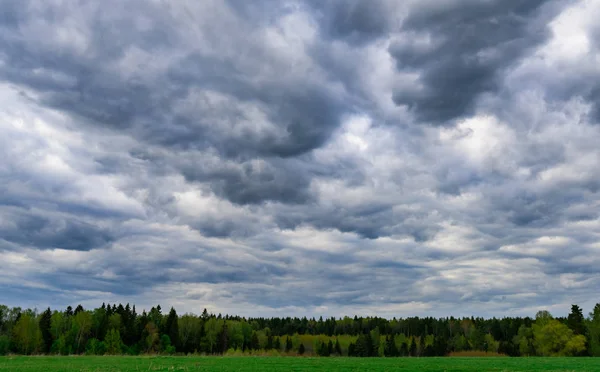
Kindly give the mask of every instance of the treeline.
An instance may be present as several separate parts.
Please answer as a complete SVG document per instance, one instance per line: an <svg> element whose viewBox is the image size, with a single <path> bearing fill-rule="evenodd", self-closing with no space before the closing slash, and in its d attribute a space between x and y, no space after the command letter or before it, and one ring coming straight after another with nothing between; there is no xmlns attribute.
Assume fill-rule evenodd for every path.
<svg viewBox="0 0 600 372"><path fill-rule="evenodd" d="M388 319L376 317L312 318L249 318L209 313L205 310L199 315L190 314L178 315L173 307L164 315L159 305L138 315L135 306L117 304L103 306L87 311L81 305L61 311L48 309L40 313L33 309L10 308L0 304L0 354L56 354L60 355L81 354L101 355L106 354L221 354L302 355L371 357L378 356L393 357L402 356L425 357L472 351L505 354L511 356L600 356L600 303L586 318L579 306L573 305L567 318L554 317L547 311L539 311L535 318L525 317L485 318L420 318Z"/></svg>

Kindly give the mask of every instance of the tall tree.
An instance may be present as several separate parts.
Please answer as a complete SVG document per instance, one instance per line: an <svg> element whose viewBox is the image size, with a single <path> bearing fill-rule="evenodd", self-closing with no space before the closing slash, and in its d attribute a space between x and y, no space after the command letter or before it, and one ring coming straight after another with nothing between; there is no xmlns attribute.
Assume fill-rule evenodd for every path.
<svg viewBox="0 0 600 372"><path fill-rule="evenodd" d="M572 304L571 311L567 319L567 324L569 328L573 331L575 335L584 335L586 330L585 325L585 321L582 309L578 305Z"/></svg>
<svg viewBox="0 0 600 372"><path fill-rule="evenodd" d="M341 346L339 341L340 340L336 338L335 348L335 352L338 356L342 356L342 351Z"/></svg>
<svg viewBox="0 0 600 372"><path fill-rule="evenodd" d="M600 303L597 303L594 308L592 312L589 314L590 318L588 322L588 343L589 347L588 351L591 356L600 356Z"/></svg>
<svg viewBox="0 0 600 372"><path fill-rule="evenodd" d="M410 342L409 351L408 349L409 356L417 356L417 345L416 345L414 337L412 337Z"/></svg>
<svg viewBox="0 0 600 372"><path fill-rule="evenodd" d="M385 346L384 351L384 356L389 357L394 357L398 356L398 351L397 347L395 343L394 336L392 335L387 335L386 338Z"/></svg>
<svg viewBox="0 0 600 372"><path fill-rule="evenodd" d="M176 350L181 348L179 341L179 332L178 317L175 310L172 306L166 320L165 329L166 327L166 333L169 337L172 345L176 348Z"/></svg>
<svg viewBox="0 0 600 372"><path fill-rule="evenodd" d="M47 353L50 351L53 341L54 341L52 336L51 327L51 321L52 313L49 307L42 313L39 322L39 326L44 344L43 349L44 352Z"/></svg>

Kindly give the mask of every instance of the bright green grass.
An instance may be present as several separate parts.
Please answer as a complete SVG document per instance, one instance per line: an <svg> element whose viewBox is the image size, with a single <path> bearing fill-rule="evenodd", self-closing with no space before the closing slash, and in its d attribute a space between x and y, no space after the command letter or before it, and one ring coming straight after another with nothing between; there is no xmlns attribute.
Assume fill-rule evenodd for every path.
<svg viewBox="0 0 600 372"><path fill-rule="evenodd" d="M309 358L287 357L117 357L110 356L102 357L75 356L71 357L17 357L0 357L0 372L26 371L59 372L84 371L88 372L179 371L417 371L421 372L432 371L581 371L600 371L600 358L482 358Z"/></svg>

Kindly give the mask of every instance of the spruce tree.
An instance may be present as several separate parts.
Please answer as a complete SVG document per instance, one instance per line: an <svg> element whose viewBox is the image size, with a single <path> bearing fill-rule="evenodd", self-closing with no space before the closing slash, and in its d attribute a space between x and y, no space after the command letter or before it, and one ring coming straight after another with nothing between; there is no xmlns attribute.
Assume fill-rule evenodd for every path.
<svg viewBox="0 0 600 372"><path fill-rule="evenodd" d="M279 336L274 339L273 347L275 350L280 351L281 349L281 344Z"/></svg>
<svg viewBox="0 0 600 372"><path fill-rule="evenodd" d="M568 316L567 321L567 326L577 335L581 335L585 334L585 321L582 310L578 305L572 305L571 312Z"/></svg>
<svg viewBox="0 0 600 372"><path fill-rule="evenodd" d="M384 349L384 356L389 357L394 357L398 356L398 350L395 343L393 335L389 335L387 336L386 337L386 343Z"/></svg>
<svg viewBox="0 0 600 372"><path fill-rule="evenodd" d="M340 342L339 344L339 339L336 338L335 348L335 352L338 356L342 356L342 352Z"/></svg>
<svg viewBox="0 0 600 372"><path fill-rule="evenodd" d="M257 333L254 331L251 336L250 345L249 345L251 350L259 350L260 348L260 344Z"/></svg>
<svg viewBox="0 0 600 372"><path fill-rule="evenodd" d="M355 345L354 343L350 343L348 347L348 356L351 357L357 356L356 355Z"/></svg>
<svg viewBox="0 0 600 372"><path fill-rule="evenodd" d="M409 352L408 351L409 356L413 356L413 357L417 355L417 346L414 340L414 338L412 338L410 343Z"/></svg>
<svg viewBox="0 0 600 372"><path fill-rule="evenodd" d="M179 343L179 336L178 317L175 310L172 306L169 313L165 325L165 333L170 337L171 343L175 348L177 350L181 348L181 346Z"/></svg>
<svg viewBox="0 0 600 372"><path fill-rule="evenodd" d="M51 330L51 318L52 314L49 306L43 313L39 322L39 326L44 344L43 352L47 353L50 351L53 341Z"/></svg>

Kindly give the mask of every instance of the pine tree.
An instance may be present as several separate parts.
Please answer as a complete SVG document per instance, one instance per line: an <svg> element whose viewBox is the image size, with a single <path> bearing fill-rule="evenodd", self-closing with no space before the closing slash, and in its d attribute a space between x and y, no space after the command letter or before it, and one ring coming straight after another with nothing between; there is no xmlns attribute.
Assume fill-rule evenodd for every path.
<svg viewBox="0 0 600 372"><path fill-rule="evenodd" d="M424 356L425 352L425 335L422 335L419 340L419 345L418 352L419 356Z"/></svg>
<svg viewBox="0 0 600 372"><path fill-rule="evenodd" d="M227 324L228 323L224 322L221 330L218 336L217 343L218 352L222 354L223 353L227 351L229 343L228 334L228 329Z"/></svg>
<svg viewBox="0 0 600 372"><path fill-rule="evenodd" d="M259 350L260 348L260 344L257 333L254 331L251 336L250 345L250 349L253 350Z"/></svg>
<svg viewBox="0 0 600 372"><path fill-rule="evenodd" d="M165 333L170 337L171 343L176 349L180 349L179 338L178 316L174 308L172 306L169 313L165 325Z"/></svg>
<svg viewBox="0 0 600 372"><path fill-rule="evenodd" d="M44 344L43 350L46 354L50 351L53 341L51 330L51 318L52 314L50 308L47 308L43 313L39 321L39 326Z"/></svg>
<svg viewBox="0 0 600 372"><path fill-rule="evenodd" d="M398 356L398 351L394 340L394 336L393 335L390 335L386 336L386 341L384 349L384 356L389 357L394 357Z"/></svg>
<svg viewBox="0 0 600 372"><path fill-rule="evenodd" d="M415 342L414 338L412 338L410 343L409 352L409 356L417 356L417 346Z"/></svg>
<svg viewBox="0 0 600 372"><path fill-rule="evenodd" d="M348 356L351 357L357 356L356 355L355 345L354 343L350 343L348 347Z"/></svg>
<svg viewBox="0 0 600 372"><path fill-rule="evenodd" d="M335 348L335 352L338 356L342 356L342 352L340 342L339 344L339 339L336 338Z"/></svg>
<svg viewBox="0 0 600 372"><path fill-rule="evenodd" d="M568 316L567 321L567 325L572 331L573 329L574 334L579 335L585 334L585 325L584 321L585 321L582 310L578 305L572 305L571 312Z"/></svg>
<svg viewBox="0 0 600 372"><path fill-rule="evenodd" d="M399 356L404 357L409 356L409 352L407 344L404 341L401 345L399 352Z"/></svg>
<svg viewBox="0 0 600 372"><path fill-rule="evenodd" d="M288 336L286 340L286 344L285 349L286 352L290 352L292 350L293 346L293 344L291 338Z"/></svg>

